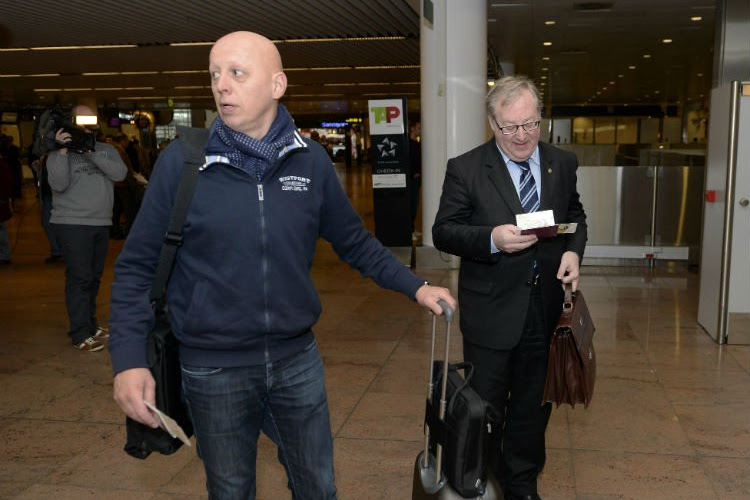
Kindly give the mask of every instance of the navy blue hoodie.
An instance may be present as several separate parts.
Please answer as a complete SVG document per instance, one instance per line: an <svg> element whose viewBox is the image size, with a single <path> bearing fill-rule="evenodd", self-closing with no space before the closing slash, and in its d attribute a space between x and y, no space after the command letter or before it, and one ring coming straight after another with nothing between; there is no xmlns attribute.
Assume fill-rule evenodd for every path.
<svg viewBox="0 0 750 500"><path fill-rule="evenodd" d="M312 328L321 314L321 304L310 273L318 236L330 242L340 258L380 285L413 298L424 281L410 272L364 227L341 186L328 154L318 143L307 141L295 132L295 142L284 150L260 182L218 153L227 149L213 131L206 148L206 163L200 172L184 227L183 238L167 290L168 306L173 329L181 344L181 359L184 364L208 367L245 366L264 363L267 355L274 361L299 352L313 340ZM184 162L179 140L169 145L156 162L141 209L116 263L111 297L109 346L115 374L130 368L146 367L146 337L154 322L148 296Z"/></svg>

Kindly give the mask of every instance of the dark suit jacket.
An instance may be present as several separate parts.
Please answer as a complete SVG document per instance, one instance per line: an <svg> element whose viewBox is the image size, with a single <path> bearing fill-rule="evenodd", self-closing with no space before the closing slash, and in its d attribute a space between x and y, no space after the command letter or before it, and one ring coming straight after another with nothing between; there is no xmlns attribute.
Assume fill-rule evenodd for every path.
<svg viewBox="0 0 750 500"><path fill-rule="evenodd" d="M538 243L520 252L492 254L490 245L491 231L496 225L515 224L517 215L523 212L516 189L494 139L448 162L439 209L432 230L436 249L461 257L458 290L462 334L472 343L495 349L510 349L518 343L526 317L530 291L529 281L534 259L539 263L541 284L545 310L545 318L550 334L561 311L563 296L561 283L556 277L562 254L571 249L582 259L587 237L586 218L576 187L577 158L574 154L540 142L541 184L540 210L553 210L555 223L578 222L577 233L540 239Z"/></svg>

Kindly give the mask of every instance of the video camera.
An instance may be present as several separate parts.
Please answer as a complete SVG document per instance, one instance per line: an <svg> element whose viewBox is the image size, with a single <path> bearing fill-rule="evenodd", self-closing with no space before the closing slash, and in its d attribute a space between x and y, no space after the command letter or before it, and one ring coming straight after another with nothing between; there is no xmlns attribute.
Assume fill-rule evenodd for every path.
<svg viewBox="0 0 750 500"><path fill-rule="evenodd" d="M56 106L42 114L39 120L38 136L42 139L44 148L48 150L67 148L72 151L78 153L82 153L95 150L96 134L87 131L82 125L96 125L96 116L77 116L73 117L70 111L64 110L61 106ZM59 128L70 134L71 138L69 142L63 143L57 142L55 138L56 134Z"/></svg>

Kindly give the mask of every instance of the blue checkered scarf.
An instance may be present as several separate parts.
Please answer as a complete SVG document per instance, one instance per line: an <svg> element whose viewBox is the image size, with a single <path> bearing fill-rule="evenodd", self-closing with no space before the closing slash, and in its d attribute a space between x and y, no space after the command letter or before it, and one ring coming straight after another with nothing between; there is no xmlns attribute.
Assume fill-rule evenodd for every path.
<svg viewBox="0 0 750 500"><path fill-rule="evenodd" d="M296 128L292 117L283 105L279 103L277 115L268 132L261 140L254 139L225 125L221 119L217 117L212 126L213 130L228 150L218 152L228 158L232 164L246 171L260 181L278 157L280 150L294 142L294 135Z"/></svg>

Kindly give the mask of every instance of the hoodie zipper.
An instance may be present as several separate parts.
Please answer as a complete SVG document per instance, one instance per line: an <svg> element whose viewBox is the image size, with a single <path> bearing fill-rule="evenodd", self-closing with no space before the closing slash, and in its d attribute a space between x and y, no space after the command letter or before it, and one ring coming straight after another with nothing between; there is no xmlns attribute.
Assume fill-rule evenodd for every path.
<svg viewBox="0 0 750 500"><path fill-rule="evenodd" d="M265 200L263 183L257 184L259 208L260 236L261 236L261 271L263 286L264 308L264 321L266 328L266 335L269 335L271 331L269 304L268 274L267 239L267 227L264 209L264 200ZM268 341L266 341L266 351L268 351Z"/></svg>
<svg viewBox="0 0 750 500"><path fill-rule="evenodd" d="M263 286L264 308L263 318L266 328L265 355L265 360L270 360L270 349L269 347L270 335L272 331L271 324L269 300L269 279L268 275L269 265L267 247L268 238L267 233L267 227L264 206L265 197L263 180L260 180L257 185L261 239L261 271ZM271 174L274 174L282 162L293 150L285 153L275 161L264 178L271 178Z"/></svg>

